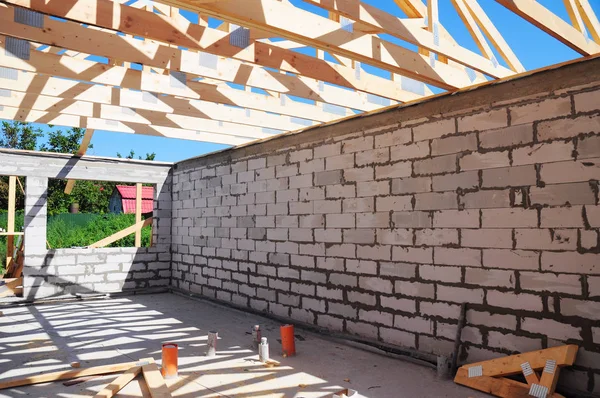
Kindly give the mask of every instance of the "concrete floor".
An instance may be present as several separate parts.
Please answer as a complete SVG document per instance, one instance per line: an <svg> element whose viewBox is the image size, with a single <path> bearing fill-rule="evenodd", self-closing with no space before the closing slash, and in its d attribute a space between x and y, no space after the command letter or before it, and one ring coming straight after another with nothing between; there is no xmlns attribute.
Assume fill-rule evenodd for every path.
<svg viewBox="0 0 600 398"><path fill-rule="evenodd" d="M443 397L483 397L479 393L456 385L451 381L438 381L434 370L320 338L316 334L296 329L297 341L297 357L281 358L278 324L270 320L203 301L192 300L172 294L156 294L99 300L4 308L4 316L0 318L0 380L45 372L68 369L71 361L78 360L83 367L130 361L152 356L160 363L162 341L179 343L179 378L166 381L174 397L286 397L301 398L328 397L343 388L353 388L364 398ZM59 382L17 388L0 391L0 397L90 397L117 376L109 375L68 387ZM257 361L258 357L250 347L251 337L248 333L254 324L260 324L264 335L269 338L271 357L281 362L281 366L268 368ZM120 392L119 397L150 397L139 377ZM218 354L213 359L205 356L208 329L219 331Z"/></svg>

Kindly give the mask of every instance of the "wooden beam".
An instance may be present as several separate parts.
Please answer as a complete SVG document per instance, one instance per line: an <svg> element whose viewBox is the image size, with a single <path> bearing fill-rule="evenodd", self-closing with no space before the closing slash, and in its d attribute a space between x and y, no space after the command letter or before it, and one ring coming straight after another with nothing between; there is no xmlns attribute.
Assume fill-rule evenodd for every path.
<svg viewBox="0 0 600 398"><path fill-rule="evenodd" d="M219 86L198 81L189 81L184 85L174 84L170 76L151 74L118 66L109 66L86 60L78 60L70 57L43 53L35 51L31 52L29 61L5 55L5 36L0 36L0 66L57 76L64 78L99 84L170 95L191 99L201 99L207 101L276 113L285 115L313 120L334 120L341 115L332 115L313 105L290 100L284 103L280 100L269 96L255 93L250 93L225 86ZM354 114L348 110L348 115Z"/></svg>
<svg viewBox="0 0 600 398"><path fill-rule="evenodd" d="M401 74L442 88L449 89L468 86L473 84L466 72L451 68L447 64L439 63L433 68L425 57L416 54L412 51L381 39L375 35L346 31L340 28L339 23L298 8L287 2L280 2L276 0L246 0L241 8L237 2L225 1L215 3L197 5L188 1L178 0L164 0L165 3L175 5L185 5L190 9L246 26L270 31L278 36L336 53L392 72ZM311 30L305 27L311 25Z"/></svg>
<svg viewBox="0 0 600 398"><path fill-rule="evenodd" d="M530 389L529 385L505 378L501 378L486 376L468 377L468 370L464 367L459 368L454 380L456 383L502 398L532 398L529 394ZM555 393L553 395L549 395L548 398L565 398L560 395Z"/></svg>
<svg viewBox="0 0 600 398"><path fill-rule="evenodd" d="M143 187L141 183L136 183L136 198L135 221L137 226L142 220L142 211L143 191L142 187ZM141 247L141 227L135 231L135 247Z"/></svg>
<svg viewBox="0 0 600 398"><path fill-rule="evenodd" d="M143 374L147 384L152 398L168 398L172 396L158 367L158 366L154 363L148 365L144 365L142 368Z"/></svg>
<svg viewBox="0 0 600 398"><path fill-rule="evenodd" d="M538 2L534 0L495 0L510 10L571 48L583 55L590 55L600 52L600 44L590 41L588 42L582 33L546 8Z"/></svg>
<svg viewBox="0 0 600 398"><path fill-rule="evenodd" d="M588 0L576 0L579 11L581 16L589 31L591 36L596 43L600 44L600 23L597 17Z"/></svg>
<svg viewBox="0 0 600 398"><path fill-rule="evenodd" d="M135 366L130 368L105 387L94 396L94 398L111 398L115 395L130 382L138 376L141 372L142 368L139 366Z"/></svg>
<svg viewBox="0 0 600 398"><path fill-rule="evenodd" d="M217 143L227 145L241 145L252 141L259 138L242 137L224 134L219 134L202 131L167 127L129 122L123 122L104 119L73 115L61 113L37 111L4 106L0 111L0 118L18 121L57 125L70 127L91 128L98 130L117 132L131 134L147 135L196 141ZM265 137L270 136L265 133Z"/></svg>
<svg viewBox="0 0 600 398"><path fill-rule="evenodd" d="M93 129L86 129L78 150L74 156L78 158L82 157L86 152L88 148L92 138L94 131ZM76 182L76 180L69 179L66 184L64 192L66 194L71 194Z"/></svg>
<svg viewBox="0 0 600 398"><path fill-rule="evenodd" d="M14 92L15 96L7 97L0 97L0 105L25 110L32 110L85 117L94 117L130 124L132 128L137 125L151 126L169 128L176 131L189 130L200 128L207 132L221 135L224 140L231 136L245 137L253 139L260 138L266 138L276 133L282 133L288 130L293 130L305 126L293 122L288 118L283 117L287 130L273 129L267 132L260 126L214 120L205 114L201 114L199 108L210 108L201 104L197 109L197 117L138 109L104 104L98 104L94 102L79 101L66 98L30 95ZM222 106L218 106L214 113L223 115L229 112L234 116L241 113L240 118L247 123L257 120L261 117L262 112L234 112ZM0 89L3 85L0 80ZM218 119L224 119L224 115Z"/></svg>
<svg viewBox="0 0 600 398"><path fill-rule="evenodd" d="M586 32L585 31L585 25L579 12L578 5L576 4L576 0L563 0L566 9L572 24L576 29L582 33Z"/></svg>
<svg viewBox="0 0 600 398"><path fill-rule="evenodd" d="M501 376L508 376L522 373L521 364L528 362L533 370L538 370L544 368L547 360L552 360L556 361L557 366L568 366L573 365L579 347L576 345L565 345L561 346L513 355L476 363L473 363L460 367L466 369L477 366L482 366L483 375L492 377Z"/></svg>
<svg viewBox="0 0 600 398"><path fill-rule="evenodd" d="M476 0L464 0L473 17L496 49L512 70L518 73L525 72L525 69L503 37Z"/></svg>
<svg viewBox="0 0 600 398"><path fill-rule="evenodd" d="M152 93L129 90L99 85L93 85L41 75L29 80L26 75L17 80L0 79L0 88L10 91L10 97L0 97L0 105L46 111L77 109L88 114L99 111L100 115L105 114L112 118L131 120L130 109L135 109L139 116L135 120L143 123L150 122L158 125L163 120L169 126L193 128L203 123L205 119L286 131L295 130L306 125L312 125L316 123L308 118L300 120L256 110L247 109L198 100L192 100L167 96L157 96ZM114 107L103 107L104 103ZM83 104L87 102L97 105ZM223 132L219 125L219 132Z"/></svg>
<svg viewBox="0 0 600 398"><path fill-rule="evenodd" d="M541 375L539 384L547 388L548 390L548 395L552 395L555 391L559 376L560 372L560 368L557 364L552 361L547 361L546 366L545 366Z"/></svg>
<svg viewBox="0 0 600 398"><path fill-rule="evenodd" d="M66 380L85 376L107 374L125 371L135 366L138 366L139 362L127 362L123 363L120 363L73 370L52 372L43 374L33 375L0 381L0 389L10 388L28 385L50 382L60 380Z"/></svg>
<svg viewBox="0 0 600 398"><path fill-rule="evenodd" d="M424 18L427 14L427 6L420 0L393 0L409 18ZM441 23L440 26L440 37L449 42L457 45L457 42ZM448 60L448 65L458 68L464 71L465 69L464 65L459 64L452 60ZM480 72L473 70L475 73L477 81L487 81L486 77ZM428 51L424 49L423 54L428 56Z"/></svg>
<svg viewBox="0 0 600 398"><path fill-rule="evenodd" d="M245 49L230 44L229 33L194 24L179 15L168 17L163 15L152 13L113 3L109 0L79 0L75 3L45 2L30 0L7 0L13 4L30 8L40 12L73 20L82 23L100 26L130 34L213 54L236 59L244 62L281 70L322 81L400 101L412 100L419 97L414 93L406 93L399 84L390 84L390 80L364 72L358 79L352 68L322 60L280 47L275 43L263 41L254 41ZM246 66L241 75L247 75L248 71ZM197 66L197 55L192 57ZM408 94L413 99L405 99Z"/></svg>
<svg viewBox="0 0 600 398"><path fill-rule="evenodd" d="M309 2L371 26L381 28L387 33L453 60L471 68L482 72L496 78L506 77L514 74L514 72L500 65L495 65L488 59L442 37L441 26L438 21L437 0L429 0L427 9L428 21L427 30L423 30L419 20L397 18L373 6L357 0L347 0L343 2L335 2L331 0L306 0ZM434 24L438 34L434 34Z"/></svg>
<svg viewBox="0 0 600 398"><path fill-rule="evenodd" d="M462 20L475 42L481 52L486 58L490 59L495 56L485 37L476 22L467 6L463 0L451 0L455 8Z"/></svg>
<svg viewBox="0 0 600 398"><path fill-rule="evenodd" d="M15 221L16 199L16 176L9 176L8 208L7 211L7 228L6 259L6 270L13 266L14 244Z"/></svg>
<svg viewBox="0 0 600 398"><path fill-rule="evenodd" d="M97 248L104 247L137 231L144 227L152 224L153 217L150 218L126 228L88 246L88 248Z"/></svg>

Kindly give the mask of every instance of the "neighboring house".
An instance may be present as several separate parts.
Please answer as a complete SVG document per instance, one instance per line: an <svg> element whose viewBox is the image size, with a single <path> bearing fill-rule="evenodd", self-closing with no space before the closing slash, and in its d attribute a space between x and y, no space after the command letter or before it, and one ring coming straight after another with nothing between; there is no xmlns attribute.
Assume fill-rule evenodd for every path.
<svg viewBox="0 0 600 398"><path fill-rule="evenodd" d="M110 198L109 203L109 211L116 214L127 213L131 213L135 214L136 208L136 186L117 185ZM154 195L154 187L150 186L142 186L142 213L152 213L153 209Z"/></svg>

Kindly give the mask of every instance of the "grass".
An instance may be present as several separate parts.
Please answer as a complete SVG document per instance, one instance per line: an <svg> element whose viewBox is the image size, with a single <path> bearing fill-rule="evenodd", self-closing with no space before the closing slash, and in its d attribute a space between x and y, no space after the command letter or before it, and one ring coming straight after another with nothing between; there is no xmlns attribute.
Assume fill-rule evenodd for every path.
<svg viewBox="0 0 600 398"><path fill-rule="evenodd" d="M84 247L109 236L134 224L136 219L134 214L61 214L48 217L47 232L47 242L50 248L54 249L61 248ZM131 234L107 246L108 247L133 247L135 243L135 234ZM6 236L1 236L0 241L0 272L4 271L6 256ZM142 228L142 246L150 246L151 226ZM23 211L16 213L15 230L21 232L23 224ZM6 229L7 221L7 214L0 214L0 227Z"/></svg>

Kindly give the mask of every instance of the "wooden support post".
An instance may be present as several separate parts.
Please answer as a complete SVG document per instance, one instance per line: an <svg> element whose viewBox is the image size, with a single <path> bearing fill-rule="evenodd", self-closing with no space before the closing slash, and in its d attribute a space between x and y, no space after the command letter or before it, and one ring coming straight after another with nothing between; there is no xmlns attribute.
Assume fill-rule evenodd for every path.
<svg viewBox="0 0 600 398"><path fill-rule="evenodd" d="M142 220L142 183L136 183L136 214L135 218L136 226L140 224ZM136 229L135 236L135 247L141 247L141 227Z"/></svg>
<svg viewBox="0 0 600 398"><path fill-rule="evenodd" d="M84 136L80 144L80 146L75 156L78 157L82 157L86 152L89 146L94 130L92 129L86 129ZM75 185L75 180L68 180L64 192L66 194L71 194L72 191Z"/></svg>
<svg viewBox="0 0 600 398"><path fill-rule="evenodd" d="M16 196L16 176L9 176L9 188L8 203L7 226L7 233L10 234L7 236L6 257L6 270L10 269L12 266L14 250L14 235L9 235L11 234L15 232L15 218Z"/></svg>

